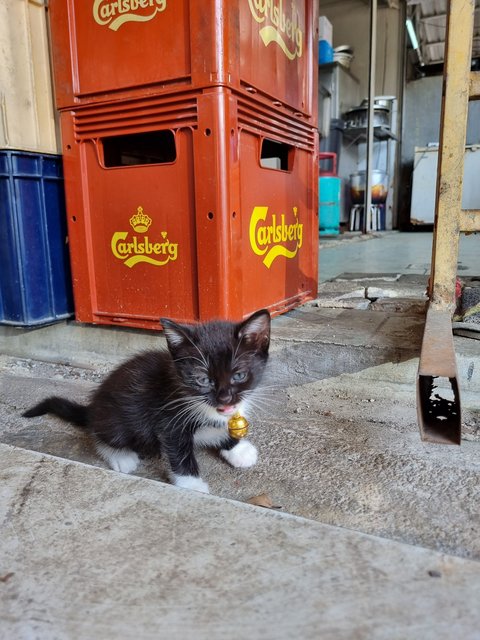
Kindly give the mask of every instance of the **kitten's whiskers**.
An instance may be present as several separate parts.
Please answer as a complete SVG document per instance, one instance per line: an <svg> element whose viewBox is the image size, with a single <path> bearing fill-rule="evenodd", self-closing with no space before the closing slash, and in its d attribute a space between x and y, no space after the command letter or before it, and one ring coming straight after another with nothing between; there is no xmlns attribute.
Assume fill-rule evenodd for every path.
<svg viewBox="0 0 480 640"><path fill-rule="evenodd" d="M171 419L168 424L174 429L182 420L186 420L181 430L182 434L187 428L191 427L194 429L202 424L205 420L211 421L206 413L205 408L208 406L202 397L190 396L168 403L172 409L175 404L178 406L179 410Z"/></svg>
<svg viewBox="0 0 480 640"><path fill-rule="evenodd" d="M186 336L188 340L197 351L199 354L203 364L208 371L209 366L208 362L205 356L199 348L191 338L190 336L186 335Z"/></svg>
<svg viewBox="0 0 480 640"><path fill-rule="evenodd" d="M280 398L273 396L271 392L276 389L275 387L264 386L266 387L258 387L252 390L247 390L240 393L240 397L252 407L252 408L260 413L268 413L273 403L278 407L281 403Z"/></svg>

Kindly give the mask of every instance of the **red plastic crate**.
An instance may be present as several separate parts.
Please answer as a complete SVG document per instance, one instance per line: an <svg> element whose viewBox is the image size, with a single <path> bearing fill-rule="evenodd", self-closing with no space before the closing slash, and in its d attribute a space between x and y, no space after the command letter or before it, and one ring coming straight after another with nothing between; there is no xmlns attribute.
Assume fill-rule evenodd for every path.
<svg viewBox="0 0 480 640"><path fill-rule="evenodd" d="M189 92L173 97L153 97L105 105L94 105L61 114L69 234L77 320L103 324L121 323L129 326L156 329L163 315L182 320L206 320L214 318L240 318L259 308L267 307L276 314L317 296L318 204L318 147L316 130L221 87L202 92Z"/></svg>
<svg viewBox="0 0 480 640"><path fill-rule="evenodd" d="M198 91L210 86L221 85L246 94L256 94L258 99L305 120L316 127L317 76L318 2L311 0L273 1L253 0L49 0L57 107L61 109L87 103L99 103L136 96L194 89Z"/></svg>

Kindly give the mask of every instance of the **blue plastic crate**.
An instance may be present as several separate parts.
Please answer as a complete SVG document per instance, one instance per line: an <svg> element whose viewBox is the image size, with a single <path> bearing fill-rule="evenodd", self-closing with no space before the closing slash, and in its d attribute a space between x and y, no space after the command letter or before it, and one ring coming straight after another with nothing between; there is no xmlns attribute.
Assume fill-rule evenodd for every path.
<svg viewBox="0 0 480 640"><path fill-rule="evenodd" d="M10 150L0 150L0 324L19 326L36 326L61 320L73 315L73 301L67 240L66 218L61 158L57 156Z"/></svg>

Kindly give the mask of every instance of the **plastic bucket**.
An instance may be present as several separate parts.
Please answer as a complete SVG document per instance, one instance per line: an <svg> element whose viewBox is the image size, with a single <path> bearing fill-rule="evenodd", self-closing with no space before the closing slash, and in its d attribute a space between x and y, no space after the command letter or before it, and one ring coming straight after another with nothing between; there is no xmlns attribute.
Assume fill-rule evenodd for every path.
<svg viewBox="0 0 480 640"><path fill-rule="evenodd" d="M319 64L325 64L333 62L334 58L334 52L332 46L328 41L324 40L319 40L318 45L318 60Z"/></svg>

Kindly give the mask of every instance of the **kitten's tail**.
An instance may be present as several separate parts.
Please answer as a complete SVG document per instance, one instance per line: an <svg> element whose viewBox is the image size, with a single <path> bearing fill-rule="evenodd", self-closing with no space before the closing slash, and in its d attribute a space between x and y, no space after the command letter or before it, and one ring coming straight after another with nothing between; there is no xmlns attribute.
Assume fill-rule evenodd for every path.
<svg viewBox="0 0 480 640"><path fill-rule="evenodd" d="M34 417L50 413L55 415L66 421L70 422L79 427L86 427L88 423L88 407L61 397L55 396L51 396L41 402L23 413L23 417Z"/></svg>

